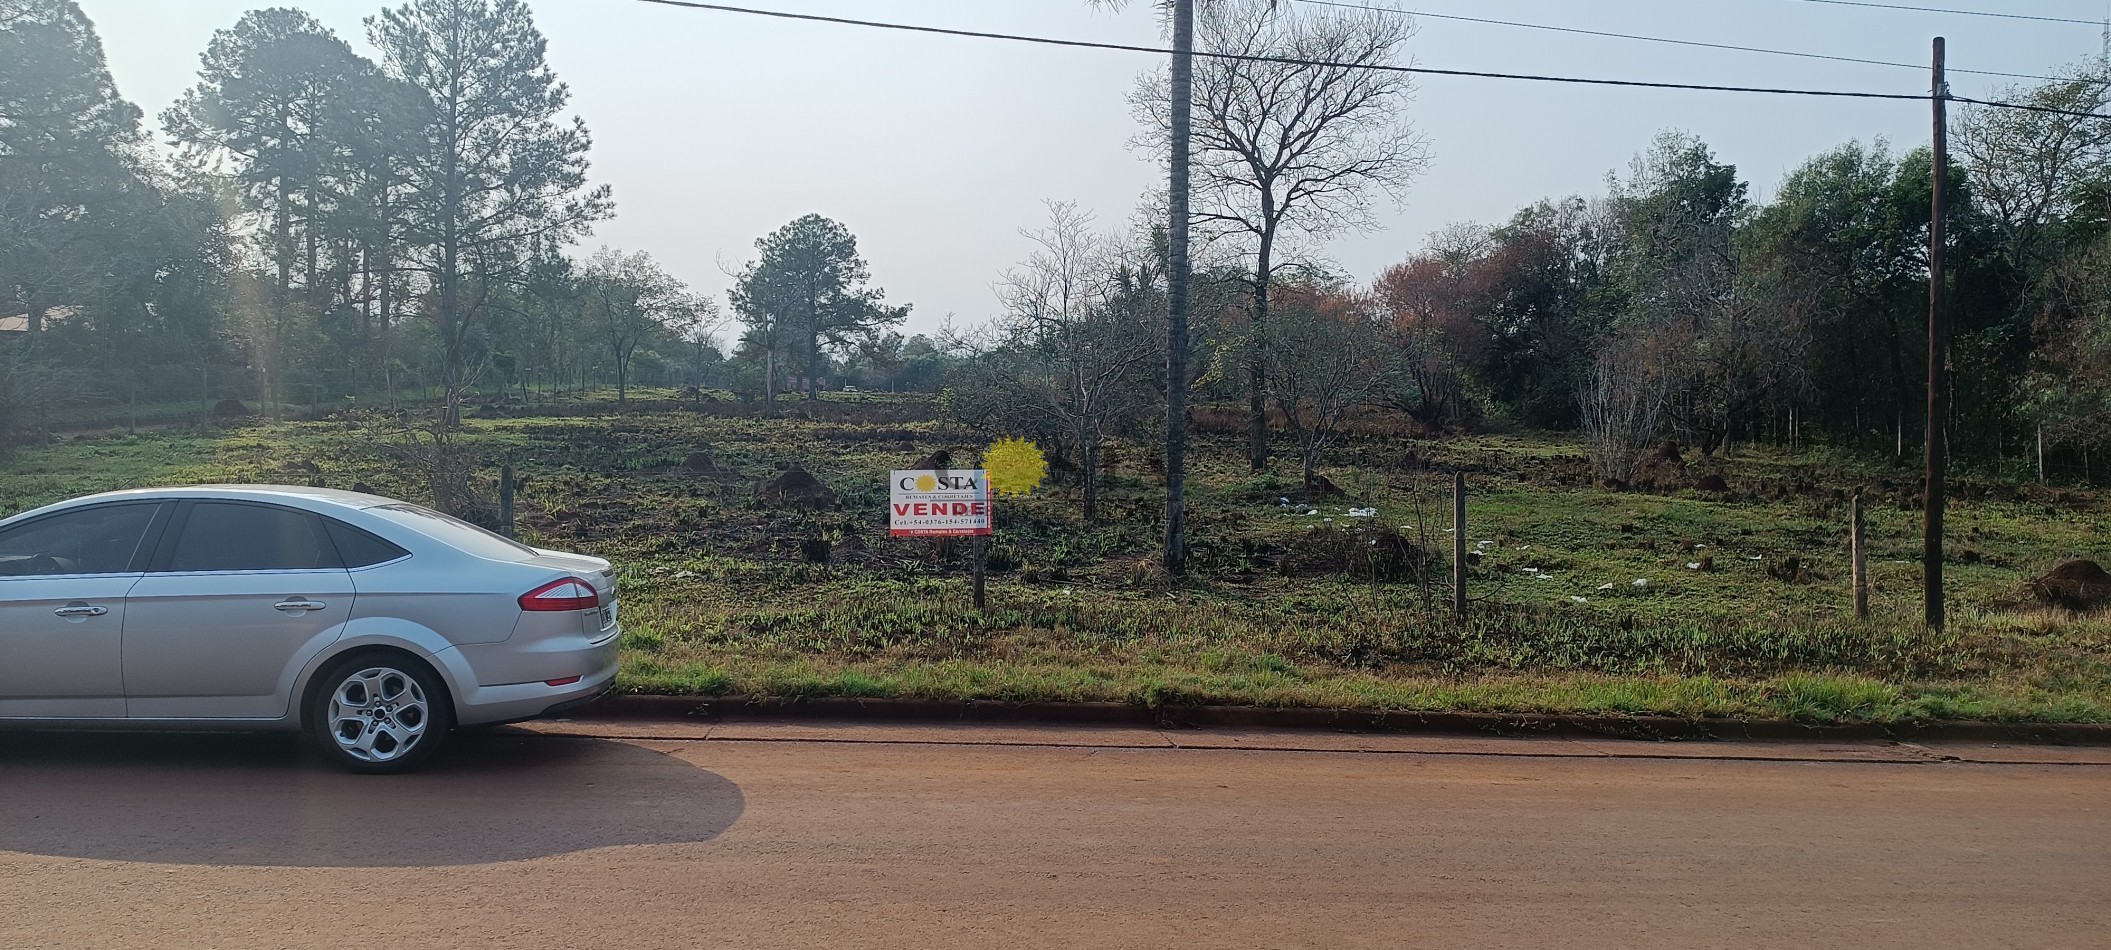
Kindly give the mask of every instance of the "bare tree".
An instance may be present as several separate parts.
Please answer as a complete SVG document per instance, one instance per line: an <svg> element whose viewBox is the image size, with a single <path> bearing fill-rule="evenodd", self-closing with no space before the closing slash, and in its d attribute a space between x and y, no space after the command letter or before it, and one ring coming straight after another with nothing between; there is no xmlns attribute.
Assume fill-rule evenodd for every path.
<svg viewBox="0 0 2111 950"><path fill-rule="evenodd" d="M1320 458L1335 442L1348 415L1369 405L1381 394L1396 385L1397 367L1386 347L1372 345L1383 329L1375 302L1361 294L1334 292L1309 285L1286 286L1278 311L1279 321L1268 365L1267 392L1299 447L1303 487L1314 488Z"/></svg>
<svg viewBox="0 0 2111 950"><path fill-rule="evenodd" d="M610 355L617 372L618 406L626 405L631 366L636 350L655 331L674 332L675 328L703 322L717 310L713 303L697 296L644 252L627 253L603 246L584 267L584 308L610 349Z"/></svg>
<svg viewBox="0 0 2111 950"><path fill-rule="evenodd" d="M1035 358L1022 367L1032 407L1055 421L1077 445L1082 472L1083 516L1088 521L1097 520L1101 455L1110 427L1140 407L1144 381L1156 352L1148 337L1149 325L1109 305L1116 271L1107 238L1092 230L1092 217L1071 203L1050 201L1048 226L1022 232L1036 247L1027 260L1001 278L996 289L1007 310L1008 345Z"/></svg>
<svg viewBox="0 0 2111 950"><path fill-rule="evenodd" d="M1746 271L1737 234L1752 210L1734 166L1720 163L1698 138L1668 131L1634 159L1626 179L1612 178L1609 202L1619 242L1612 266L1625 300L1619 324L1631 338L1648 340L1663 369L1660 381L1666 388L1662 410L1681 435L1709 454L1723 445L1732 417L1758 398L1774 394L1809 348L1810 307L1795 291L1795 282L1772 281Z"/></svg>
<svg viewBox="0 0 2111 950"><path fill-rule="evenodd" d="M1608 340L1600 347L1579 397L1588 454L1594 473L1611 485L1631 482L1661 429L1667 376L1651 339L1627 333Z"/></svg>
<svg viewBox="0 0 2111 950"><path fill-rule="evenodd" d="M1216 0L1197 11L1197 47L1201 52L1248 58L1207 57L1194 70L1196 209L1194 219L1210 240L1235 242L1252 256L1251 337L1246 346L1253 468L1265 467L1267 456L1266 385L1271 284L1288 265L1277 257L1288 236L1315 238L1373 227L1372 204L1378 194L1398 199L1429 159L1424 141L1403 118L1413 92L1407 73L1365 67L1395 64L1416 28L1397 10L1320 8L1262 0ZM1155 150L1171 139L1172 96L1166 78L1147 77L1132 100L1149 133L1143 142Z"/></svg>
<svg viewBox="0 0 2111 950"><path fill-rule="evenodd" d="M2003 89L1995 98L2063 112L1967 107L1955 119L1954 146L1971 170L1972 203L1983 209L1999 232L2011 264L2024 268L2040 264L2057 242L2053 234L2061 221L2074 218L2084 203L2104 201L2103 190L2085 186L2100 179L2106 163L2111 161L2111 121L2065 113L2100 114L2111 101L2111 60L2098 59L2068 70L2069 78L2034 87ZM2098 207L2087 211L2101 216L2107 209Z"/></svg>
<svg viewBox="0 0 2111 950"><path fill-rule="evenodd" d="M1492 306L1494 296L1480 264L1495 244L1488 228L1457 224L1432 236L1427 250L1383 271L1373 282L1372 296L1386 317L1384 338L1398 353L1399 379L1389 401L1431 428L1467 423L1475 415L1467 378L1467 365L1482 356L1486 338L1476 318Z"/></svg>

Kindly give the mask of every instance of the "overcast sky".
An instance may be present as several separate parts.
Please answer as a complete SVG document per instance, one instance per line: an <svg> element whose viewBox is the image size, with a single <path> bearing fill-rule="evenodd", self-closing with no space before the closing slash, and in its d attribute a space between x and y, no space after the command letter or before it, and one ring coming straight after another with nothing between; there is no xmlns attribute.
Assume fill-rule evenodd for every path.
<svg viewBox="0 0 2111 950"><path fill-rule="evenodd" d="M1152 56L893 32L671 8L628 0L531 0L555 67L595 137L594 177L614 185L619 214L587 242L648 251L697 288L719 296L757 237L809 211L836 218L852 230L889 300L914 304L911 329L932 330L950 313L965 324L985 320L995 307L991 281L1027 252L1018 229L1040 223L1045 198L1074 201L1111 227L1124 223L1159 175L1128 143L1136 130L1124 98ZM1595 191L1660 129L1698 133L1767 196L1785 173L1816 152L1850 140L1885 136L1904 149L1927 141L1926 104L1596 88L1465 78L1423 77L1412 120L1431 142L1435 162L1377 232L1334 240L1326 254L1361 280L1414 251L1428 233L1456 220L1498 221L1538 198ZM1387 0L1410 10L1922 64L1934 35L1948 36L1951 67L2037 74L2096 52L2102 39L2094 26L1887 11L1796 0ZM1421 17L1411 56L1427 67L1734 85L1795 86L1924 93L1927 72L1570 35ZM260 0L77 0L100 29L120 91L155 116L192 82L207 39ZM1079 0L749 0L748 6L969 29L1149 45L1162 43L1151 2L1108 13ZM2103 0L1889 0L2043 16L2103 18ZM382 6L375 0L273 0L306 9L371 56L362 21ZM1980 97L2013 80L1956 75L1955 93Z"/></svg>

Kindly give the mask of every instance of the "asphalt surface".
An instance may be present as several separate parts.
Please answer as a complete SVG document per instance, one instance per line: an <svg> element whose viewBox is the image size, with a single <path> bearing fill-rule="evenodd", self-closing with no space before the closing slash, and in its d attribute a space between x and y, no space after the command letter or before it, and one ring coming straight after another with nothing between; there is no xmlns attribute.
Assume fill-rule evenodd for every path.
<svg viewBox="0 0 2111 950"><path fill-rule="evenodd" d="M418 776L364 778L334 773L286 738L0 734L0 947L625 947L1005 947L2103 947L2111 944L2111 749L1981 745L1642 743L1093 728L644 722L568 724L459 737L445 760Z"/></svg>

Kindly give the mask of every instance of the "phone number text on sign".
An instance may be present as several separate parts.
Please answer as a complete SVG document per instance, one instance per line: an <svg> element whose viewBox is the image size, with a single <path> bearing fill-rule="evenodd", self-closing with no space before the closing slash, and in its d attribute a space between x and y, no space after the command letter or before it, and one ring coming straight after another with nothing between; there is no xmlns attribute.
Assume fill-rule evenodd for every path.
<svg viewBox="0 0 2111 950"><path fill-rule="evenodd" d="M890 534L897 537L947 537L984 536L992 534L990 494L986 473L981 470L934 471L930 470L897 470L890 473Z"/></svg>

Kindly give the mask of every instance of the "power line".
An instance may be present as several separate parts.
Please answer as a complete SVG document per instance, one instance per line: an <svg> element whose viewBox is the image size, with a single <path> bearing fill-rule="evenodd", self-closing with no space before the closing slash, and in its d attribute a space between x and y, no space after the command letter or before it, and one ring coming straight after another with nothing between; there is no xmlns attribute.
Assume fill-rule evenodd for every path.
<svg viewBox="0 0 2111 950"><path fill-rule="evenodd" d="M1917 94L1696 84L1495 72L1369 63L1344 63L1305 59L1196 50L1192 55L1199 58L1318 67L1348 68L1408 74L1497 79L1576 85L1900 101L1928 101L1932 97L1926 93ZM907 24L742 7L689 0L633 0L642 3L688 9L936 35L1169 56L1174 52L1165 48ZM1953 100L1990 107L2065 114L2111 120L2111 115L2075 112L2031 105L1945 96Z"/></svg>
<svg viewBox="0 0 2111 950"><path fill-rule="evenodd" d="M2095 26L2103 26L2103 21L2070 18L1957 9L1870 2L1866 0L1798 0L1804 2L1843 6L1981 17Z"/></svg>
<svg viewBox="0 0 2111 950"><path fill-rule="evenodd" d="M1398 14L1422 18L1472 23L1673 45L1910 69L1918 71L1928 69L1925 64L1903 63L1845 56L1727 44L1512 21L1365 5L1334 0L1296 0L1309 5ZM2071 81L2059 77L1959 68L1948 72L2053 82Z"/></svg>
<svg viewBox="0 0 2111 950"><path fill-rule="evenodd" d="M2094 119L2111 119L2111 115L2063 109L2024 103L1983 100L1952 95L1943 97L1948 101L1994 108L1998 108Z"/></svg>
<svg viewBox="0 0 2111 950"><path fill-rule="evenodd" d="M1492 72L1369 63L1342 63L1294 58L1195 50L1192 55L1200 58L1324 67L1328 66L1410 74L1486 78L1553 83L1678 90L1732 92L1820 97L1926 101L1927 94L1913 94L1695 84ZM1009 41L1064 47L1171 55L1171 49L1136 45L967 30L740 7L689 0L635 0L644 3L681 8L958 37Z"/></svg>

